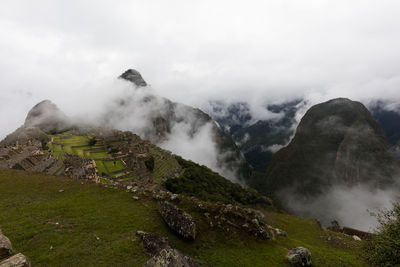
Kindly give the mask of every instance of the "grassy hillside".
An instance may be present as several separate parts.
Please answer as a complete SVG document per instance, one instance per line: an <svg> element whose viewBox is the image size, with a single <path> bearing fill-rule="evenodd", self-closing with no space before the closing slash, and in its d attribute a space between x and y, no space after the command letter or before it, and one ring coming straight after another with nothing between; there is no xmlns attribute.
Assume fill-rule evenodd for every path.
<svg viewBox="0 0 400 267"><path fill-rule="evenodd" d="M267 219L267 223L287 231L288 237L279 237L275 240L260 241L246 234L234 234L228 235L220 230L209 227L203 215L190 205L188 201L183 200L179 205L191 214L196 220L199 234L195 242L183 241L167 228L157 211L156 201L149 197L140 196L140 201L133 200L131 194L119 189L107 188L61 177L4 169L0 169L0 228L11 240L16 251L24 253L30 258L34 266L141 266L148 258L135 234L138 229L168 237L173 245L191 257L202 266L288 266L284 258L287 250L295 246L305 246L312 252L314 266L365 266L358 256L358 243L341 235L321 230L315 221L270 211L263 211Z"/></svg>

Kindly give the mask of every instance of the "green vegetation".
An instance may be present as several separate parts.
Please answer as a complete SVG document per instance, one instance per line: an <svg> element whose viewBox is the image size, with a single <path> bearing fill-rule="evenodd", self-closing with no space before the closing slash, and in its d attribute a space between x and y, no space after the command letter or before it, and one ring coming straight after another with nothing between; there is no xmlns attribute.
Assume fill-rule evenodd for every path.
<svg viewBox="0 0 400 267"><path fill-rule="evenodd" d="M400 266L400 203L394 203L392 210L383 210L376 214L377 219L379 224L377 228L376 234L372 235L369 240L368 239L364 246L365 256L369 262L375 266Z"/></svg>
<svg viewBox="0 0 400 267"><path fill-rule="evenodd" d="M159 149L155 147L151 147L150 152L154 159L154 166L152 174L154 180L161 182L165 181L169 177L173 176L175 170L179 169L180 167L179 163L177 161L174 156L168 153L164 152Z"/></svg>
<svg viewBox="0 0 400 267"><path fill-rule="evenodd" d="M109 160L111 161L103 161L104 166L105 166L109 173L110 172L115 172L120 171L125 169L125 167L120 160L113 160L115 161Z"/></svg>
<svg viewBox="0 0 400 267"><path fill-rule="evenodd" d="M184 241L171 232L158 214L156 200L142 196L138 201L132 200L131 195L123 190L101 187L94 184L83 184L79 181L55 176L5 169L0 170L0 227L13 243L15 250L28 256L34 266L140 266L150 257L145 254L139 239L135 237L135 231L140 230L168 237L173 246L192 258L202 266L289 266L284 257L289 249L296 246L305 246L312 252L313 266L367 266L358 256L358 243L342 235L321 230L316 221L270 211L264 211L268 223L289 233L287 237L279 237L275 240L260 241L244 233L230 234L209 226L204 214L183 199L179 206L191 214L197 223L198 235L195 241ZM335 243L327 240L326 236L341 237L343 242ZM65 192L60 193L61 188Z"/></svg>
<svg viewBox="0 0 400 267"><path fill-rule="evenodd" d="M150 171L153 171L154 169L154 157L149 157L151 158L146 159L144 163L145 163L146 168Z"/></svg>
<svg viewBox="0 0 400 267"><path fill-rule="evenodd" d="M175 157L179 164L183 167L184 171L179 178L171 178L166 180L164 184L166 188L172 192L191 196L195 196L203 200L210 201L219 201L223 203L232 203L251 204L260 203L271 204L269 200L265 197L260 196L256 191L242 187L238 184L233 183L214 172L205 166L201 166L193 162L185 160L178 156Z"/></svg>

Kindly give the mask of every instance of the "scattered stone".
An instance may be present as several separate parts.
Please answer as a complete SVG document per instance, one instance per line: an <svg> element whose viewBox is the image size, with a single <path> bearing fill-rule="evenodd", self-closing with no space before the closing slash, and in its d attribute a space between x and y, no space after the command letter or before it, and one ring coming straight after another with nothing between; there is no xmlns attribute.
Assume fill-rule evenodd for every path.
<svg viewBox="0 0 400 267"><path fill-rule="evenodd" d="M64 192L64 189L61 189L57 192L61 193Z"/></svg>
<svg viewBox="0 0 400 267"><path fill-rule="evenodd" d="M19 253L15 255L8 258L7 259L0 262L0 267L30 267L31 265L28 259L23 254Z"/></svg>
<svg viewBox="0 0 400 267"><path fill-rule="evenodd" d="M153 266L162 267L197 267L198 265L189 257L182 254L182 253L175 249L164 249L160 251L161 252L146 262L143 266L144 267L155 267Z"/></svg>
<svg viewBox="0 0 400 267"><path fill-rule="evenodd" d="M259 222L255 217L252 221L252 223L258 226L259 226Z"/></svg>
<svg viewBox="0 0 400 267"><path fill-rule="evenodd" d="M6 258L10 256L12 252L12 245L10 241L6 236L1 233L1 229L0 231L0 260Z"/></svg>
<svg viewBox="0 0 400 267"><path fill-rule="evenodd" d="M286 258L289 262L295 266L311 266L312 264L311 257L311 253L306 248L302 247L297 247L292 249L287 253Z"/></svg>
<svg viewBox="0 0 400 267"><path fill-rule="evenodd" d="M142 231L137 231L136 234L142 241L143 242L143 246L146 252L147 253L153 256L157 254L162 250L164 249L168 249L172 248L171 244L169 242L168 238L162 237L152 234L147 233Z"/></svg>
<svg viewBox="0 0 400 267"><path fill-rule="evenodd" d="M357 241L361 241L361 238L356 235L353 235L352 238Z"/></svg>
<svg viewBox="0 0 400 267"><path fill-rule="evenodd" d="M285 237L287 236L287 233L284 231L280 229L276 228L275 229L276 234L280 236Z"/></svg>
<svg viewBox="0 0 400 267"><path fill-rule="evenodd" d="M196 235L196 227L195 223L193 219L189 214L178 208L174 205L167 201L163 201L158 204L159 211L164 220L171 229L172 229L185 238L194 240Z"/></svg>
<svg viewBox="0 0 400 267"><path fill-rule="evenodd" d="M139 197L135 196L131 197L135 200L139 200Z"/></svg>
<svg viewBox="0 0 400 267"><path fill-rule="evenodd" d="M130 185L129 184L126 188L128 191L132 189L134 187Z"/></svg>
<svg viewBox="0 0 400 267"><path fill-rule="evenodd" d="M170 198L171 201L178 201L179 199L177 194L172 194Z"/></svg>

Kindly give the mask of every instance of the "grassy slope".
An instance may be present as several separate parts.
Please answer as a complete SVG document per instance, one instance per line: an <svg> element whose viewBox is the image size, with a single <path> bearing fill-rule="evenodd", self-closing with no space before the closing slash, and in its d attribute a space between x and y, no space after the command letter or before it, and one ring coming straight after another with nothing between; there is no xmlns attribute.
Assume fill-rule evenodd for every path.
<svg viewBox="0 0 400 267"><path fill-rule="evenodd" d="M168 236L174 246L195 259L199 264L207 266L288 266L284 259L287 249L299 245L309 248L313 256L314 266L364 266L357 256L358 250L330 244L320 237L326 232L321 231L315 221L269 211L265 213L269 224L282 228L288 232L288 238L279 237L276 241L258 241L246 235L229 234L207 227L203 215L195 212L184 200L180 205L193 215L197 222L199 234L195 242L183 241L168 229L158 214L155 201L141 197L139 201L134 201L130 194L118 189L105 188L92 184L87 184L61 177L4 169L0 169L0 227L11 240L16 250L27 255L35 266L141 266L149 257L144 254L142 246L135 236L137 229ZM346 243L354 244L349 238ZM62 193L57 191L64 188Z"/></svg>

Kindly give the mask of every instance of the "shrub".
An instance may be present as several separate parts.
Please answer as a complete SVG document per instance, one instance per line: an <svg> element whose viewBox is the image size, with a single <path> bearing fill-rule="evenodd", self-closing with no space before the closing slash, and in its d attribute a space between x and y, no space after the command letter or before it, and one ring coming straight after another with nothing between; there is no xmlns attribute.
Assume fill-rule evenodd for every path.
<svg viewBox="0 0 400 267"><path fill-rule="evenodd" d="M149 171L153 171L154 169L154 163L155 165L154 157L152 156L150 157L144 161L146 167Z"/></svg>
<svg viewBox="0 0 400 267"><path fill-rule="evenodd" d="M182 194L189 196L194 196L206 201L219 201L225 203L258 204L256 203L263 204L272 205L269 199L260 195L254 190L247 188L245 188L228 180L204 166L201 166L193 162L185 160L178 156L175 157L179 164L183 167L184 171L179 178L171 178L166 180L164 184L167 189L172 192Z"/></svg>
<svg viewBox="0 0 400 267"><path fill-rule="evenodd" d="M370 237L366 242L364 246L365 257L372 265L377 266L400 266L400 203L394 203L392 210L382 210L375 214L378 222L378 225L376 229L375 234Z"/></svg>

